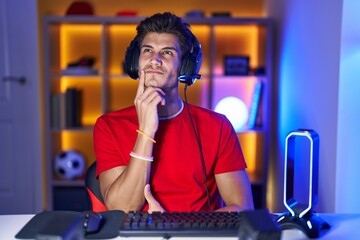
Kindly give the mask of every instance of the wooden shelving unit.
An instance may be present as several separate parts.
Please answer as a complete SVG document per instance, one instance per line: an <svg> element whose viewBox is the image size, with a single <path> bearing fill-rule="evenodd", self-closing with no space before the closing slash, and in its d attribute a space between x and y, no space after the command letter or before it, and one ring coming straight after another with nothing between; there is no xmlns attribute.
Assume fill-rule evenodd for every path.
<svg viewBox="0 0 360 240"><path fill-rule="evenodd" d="M136 25L143 19L139 17L104 17L84 16L80 17L70 16L61 17L53 16L46 16L43 20L44 47L43 51L44 87L46 103L45 120L46 139L47 203L49 210L66 210L66 202L59 207L57 203L66 189L82 191L83 182L81 178L73 180L63 180L56 176L54 169L54 158L59 152L74 149L82 153L88 167L95 159L92 146L92 128L97 118L104 113L132 105L138 83L124 74L123 65L124 54L128 45L135 35ZM260 207L265 205L266 179L269 151L272 78L272 25L270 20L265 18L217 18L185 18L202 45L204 58L201 72L203 79L198 81L188 89L188 102L213 110L219 99L227 95L232 95L249 100L254 82L260 81L263 85L261 94L258 124L254 129L246 129L238 133L239 138L248 164L249 175L254 188L255 204ZM52 96L65 92L67 88L78 88L81 95L80 107L81 111L80 120L81 126L69 128L63 127L53 127L51 123L53 111L51 101ZM235 76L224 76L224 57L229 55L245 55L250 57L250 69L266 69L262 75ZM84 56L90 56L96 58L93 68L97 70L97 74L75 76L62 74L62 70L66 68L69 63L77 60ZM70 199L67 194L63 200L80 207L82 199ZM183 98L183 89L181 84L179 93ZM229 85L233 91L228 90Z"/></svg>

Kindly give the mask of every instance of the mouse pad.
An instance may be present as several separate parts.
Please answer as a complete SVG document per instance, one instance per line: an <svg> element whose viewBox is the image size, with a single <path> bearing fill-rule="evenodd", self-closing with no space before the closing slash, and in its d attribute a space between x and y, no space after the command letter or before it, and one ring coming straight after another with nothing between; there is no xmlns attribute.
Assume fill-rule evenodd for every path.
<svg viewBox="0 0 360 240"><path fill-rule="evenodd" d="M19 239L35 239L38 233L43 230L47 223L54 220L60 222L64 219L70 219L73 217L74 220L82 216L83 214L82 212L68 211L45 211L35 215L32 219L29 220L21 230L17 233L15 237ZM85 239L114 238L118 236L119 232L119 225L120 221L124 214L122 211L116 210L100 212L103 218L101 226L99 231L94 233L87 233L84 237Z"/></svg>

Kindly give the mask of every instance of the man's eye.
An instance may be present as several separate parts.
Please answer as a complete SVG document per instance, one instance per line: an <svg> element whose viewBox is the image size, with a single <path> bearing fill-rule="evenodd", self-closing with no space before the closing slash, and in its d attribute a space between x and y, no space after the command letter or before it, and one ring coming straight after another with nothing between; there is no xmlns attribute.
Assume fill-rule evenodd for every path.
<svg viewBox="0 0 360 240"><path fill-rule="evenodd" d="M173 55L172 51L165 51L164 50L163 55Z"/></svg>

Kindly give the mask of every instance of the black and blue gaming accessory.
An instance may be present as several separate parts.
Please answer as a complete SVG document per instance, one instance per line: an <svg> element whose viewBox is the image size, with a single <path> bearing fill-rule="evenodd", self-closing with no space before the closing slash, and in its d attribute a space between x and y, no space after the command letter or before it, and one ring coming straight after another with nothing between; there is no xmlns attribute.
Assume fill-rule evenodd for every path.
<svg viewBox="0 0 360 240"><path fill-rule="evenodd" d="M201 74L200 76L199 72L202 62L202 50L201 45L198 41L196 37L192 34L192 46L191 50L183 55L181 67L178 78L179 81L186 84L190 87L197 79L201 79ZM139 69L138 63L140 54L140 45L139 40L135 38L130 44L125 53L125 72L133 79L138 79L139 77L138 73Z"/></svg>
<svg viewBox="0 0 360 240"><path fill-rule="evenodd" d="M318 179L319 157L319 136L314 130L308 129L301 129L291 132L287 135L285 145L284 178L284 184L283 201L284 205L288 210L278 216L277 221L280 225L282 229L288 229L295 228L300 230L310 238L318 238L325 234L330 229L330 225L318 216L314 210L314 206L316 205L318 198Z"/></svg>

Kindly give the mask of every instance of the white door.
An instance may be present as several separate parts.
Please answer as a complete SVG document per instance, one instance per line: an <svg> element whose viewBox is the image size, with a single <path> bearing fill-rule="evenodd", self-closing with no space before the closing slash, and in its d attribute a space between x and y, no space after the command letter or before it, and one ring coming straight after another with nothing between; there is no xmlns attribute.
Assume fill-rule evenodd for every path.
<svg viewBox="0 0 360 240"><path fill-rule="evenodd" d="M37 213L42 209L43 193L42 181L41 140L39 74L38 27L37 4L37 0L0 0L0 214L31 213Z"/></svg>

